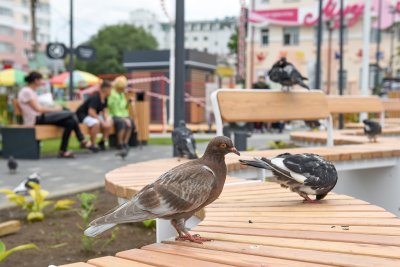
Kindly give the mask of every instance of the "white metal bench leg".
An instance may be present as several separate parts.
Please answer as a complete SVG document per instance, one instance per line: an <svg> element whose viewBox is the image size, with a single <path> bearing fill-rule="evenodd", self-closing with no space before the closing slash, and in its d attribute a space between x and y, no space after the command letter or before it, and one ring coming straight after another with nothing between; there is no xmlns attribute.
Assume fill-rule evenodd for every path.
<svg viewBox="0 0 400 267"><path fill-rule="evenodd" d="M258 169L257 167L257 179L261 181L265 181L266 174L266 170L264 169Z"/></svg>
<svg viewBox="0 0 400 267"><path fill-rule="evenodd" d="M385 112L381 112L380 117L380 122L382 129L384 127L385 119Z"/></svg>
<svg viewBox="0 0 400 267"><path fill-rule="evenodd" d="M327 120L327 146L334 146L333 128L333 121L332 116L329 116Z"/></svg>
<svg viewBox="0 0 400 267"><path fill-rule="evenodd" d="M164 240L172 238L177 236L177 232L176 231L172 226L169 220L157 219L156 220L156 233L157 243L159 243L163 241ZM186 223L186 228L190 229L196 226L200 223L200 221L196 216L192 216Z"/></svg>

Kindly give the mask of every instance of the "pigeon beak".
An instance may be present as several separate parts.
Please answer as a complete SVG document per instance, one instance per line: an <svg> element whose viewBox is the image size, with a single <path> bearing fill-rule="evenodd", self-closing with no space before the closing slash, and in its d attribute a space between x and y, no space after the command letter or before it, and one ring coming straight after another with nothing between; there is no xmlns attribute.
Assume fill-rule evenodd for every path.
<svg viewBox="0 0 400 267"><path fill-rule="evenodd" d="M239 157L240 155L240 154L235 147L232 147L230 150L230 152L237 154Z"/></svg>

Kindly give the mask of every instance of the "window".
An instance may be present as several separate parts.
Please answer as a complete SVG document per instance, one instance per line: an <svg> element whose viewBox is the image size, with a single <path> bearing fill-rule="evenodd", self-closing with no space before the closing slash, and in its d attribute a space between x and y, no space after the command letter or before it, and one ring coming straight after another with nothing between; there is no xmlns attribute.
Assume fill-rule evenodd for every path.
<svg viewBox="0 0 400 267"><path fill-rule="evenodd" d="M261 44L265 46L269 44L269 29L267 28L263 29L261 29Z"/></svg>
<svg viewBox="0 0 400 267"><path fill-rule="evenodd" d="M13 15L13 11L11 9L3 7L0 7L0 15L3 16L7 16L12 17Z"/></svg>
<svg viewBox="0 0 400 267"><path fill-rule="evenodd" d="M203 38L204 41L207 41L208 39L207 35L206 37L205 35Z"/></svg>
<svg viewBox="0 0 400 267"><path fill-rule="evenodd" d="M378 39L378 29L374 28L371 28L370 38L370 42L373 43L377 43ZM382 34L381 37L382 39Z"/></svg>
<svg viewBox="0 0 400 267"><path fill-rule="evenodd" d="M25 41L29 41L31 38L30 32L24 31L23 34L23 38Z"/></svg>
<svg viewBox="0 0 400 267"><path fill-rule="evenodd" d="M299 0L284 0L285 3L288 3L299 2Z"/></svg>
<svg viewBox="0 0 400 267"><path fill-rule="evenodd" d="M297 27L284 27L283 30L283 44L286 45L298 45L299 43L299 28Z"/></svg>
<svg viewBox="0 0 400 267"><path fill-rule="evenodd" d="M217 46L218 44L217 40L216 42L215 40L214 45Z"/></svg>
<svg viewBox="0 0 400 267"><path fill-rule="evenodd" d="M14 35L15 32L13 28L8 26L0 25L0 35L5 35L10 36Z"/></svg>
<svg viewBox="0 0 400 267"><path fill-rule="evenodd" d="M27 15L23 15L23 23L25 24L29 24L29 17Z"/></svg>
<svg viewBox="0 0 400 267"><path fill-rule="evenodd" d="M11 44L6 42L0 42L0 53L12 53L16 50L15 49L14 45Z"/></svg>
<svg viewBox="0 0 400 267"><path fill-rule="evenodd" d="M262 3L265 4L269 3L269 0L262 0Z"/></svg>
<svg viewBox="0 0 400 267"><path fill-rule="evenodd" d="M24 7L28 7L29 5L29 0L22 0L22 4Z"/></svg>
<svg viewBox="0 0 400 267"><path fill-rule="evenodd" d="M202 50L207 53L209 51L207 50L209 49L205 48Z"/></svg>
<svg viewBox="0 0 400 267"><path fill-rule="evenodd" d="M196 37L197 36L193 37L193 41L197 41L199 39Z"/></svg>

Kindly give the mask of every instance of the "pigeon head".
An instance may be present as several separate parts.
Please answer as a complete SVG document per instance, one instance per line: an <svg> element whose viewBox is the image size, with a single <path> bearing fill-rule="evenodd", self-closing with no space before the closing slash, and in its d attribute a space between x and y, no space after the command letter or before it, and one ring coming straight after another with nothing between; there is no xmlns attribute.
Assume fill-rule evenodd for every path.
<svg viewBox="0 0 400 267"><path fill-rule="evenodd" d="M363 122L365 124L369 124L370 122L370 120L366 119L364 119Z"/></svg>
<svg viewBox="0 0 400 267"><path fill-rule="evenodd" d="M218 136L214 138L209 142L209 143L206 150L205 155L208 154L225 155L229 153L234 153L238 155L240 155L240 154L234 146L230 138L223 136Z"/></svg>
<svg viewBox="0 0 400 267"><path fill-rule="evenodd" d="M185 127L186 126L186 122L184 120L180 120L179 123L180 128L181 127Z"/></svg>

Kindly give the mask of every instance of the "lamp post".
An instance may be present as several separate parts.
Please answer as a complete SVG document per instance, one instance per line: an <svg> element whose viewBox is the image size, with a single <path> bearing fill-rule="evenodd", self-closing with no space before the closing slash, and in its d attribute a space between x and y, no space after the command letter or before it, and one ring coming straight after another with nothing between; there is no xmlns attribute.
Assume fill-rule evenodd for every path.
<svg viewBox="0 0 400 267"><path fill-rule="evenodd" d="M328 20L327 22L326 20L326 26L328 30L328 49L327 68L327 92L325 92L329 95L330 94L331 82L331 69L332 51L332 35L334 27L334 23L332 20Z"/></svg>
<svg viewBox="0 0 400 267"><path fill-rule="evenodd" d="M73 75L74 65L74 61L73 36L73 0L70 0L70 38L69 65L68 69L70 74L69 77L69 99L72 100L73 98Z"/></svg>
<svg viewBox="0 0 400 267"><path fill-rule="evenodd" d="M343 71L343 60L344 56L343 51L343 42L344 20L344 11L343 9L344 5L343 0L340 0L340 32L339 30L340 35L339 42L340 51L339 78L339 95L343 95L344 82ZM343 129L343 114L339 114L339 129Z"/></svg>
<svg viewBox="0 0 400 267"><path fill-rule="evenodd" d="M377 40L376 59L376 63L375 80L374 93L377 94L378 94L379 83L380 63L380 53L381 33L381 22L382 4L382 0L379 0L378 8L377 23L378 21L377 30Z"/></svg>
<svg viewBox="0 0 400 267"><path fill-rule="evenodd" d="M321 84L320 79L321 81L321 54L322 34L322 0L319 0L318 26L317 31L317 57L315 74L315 89L316 89L320 88Z"/></svg>

